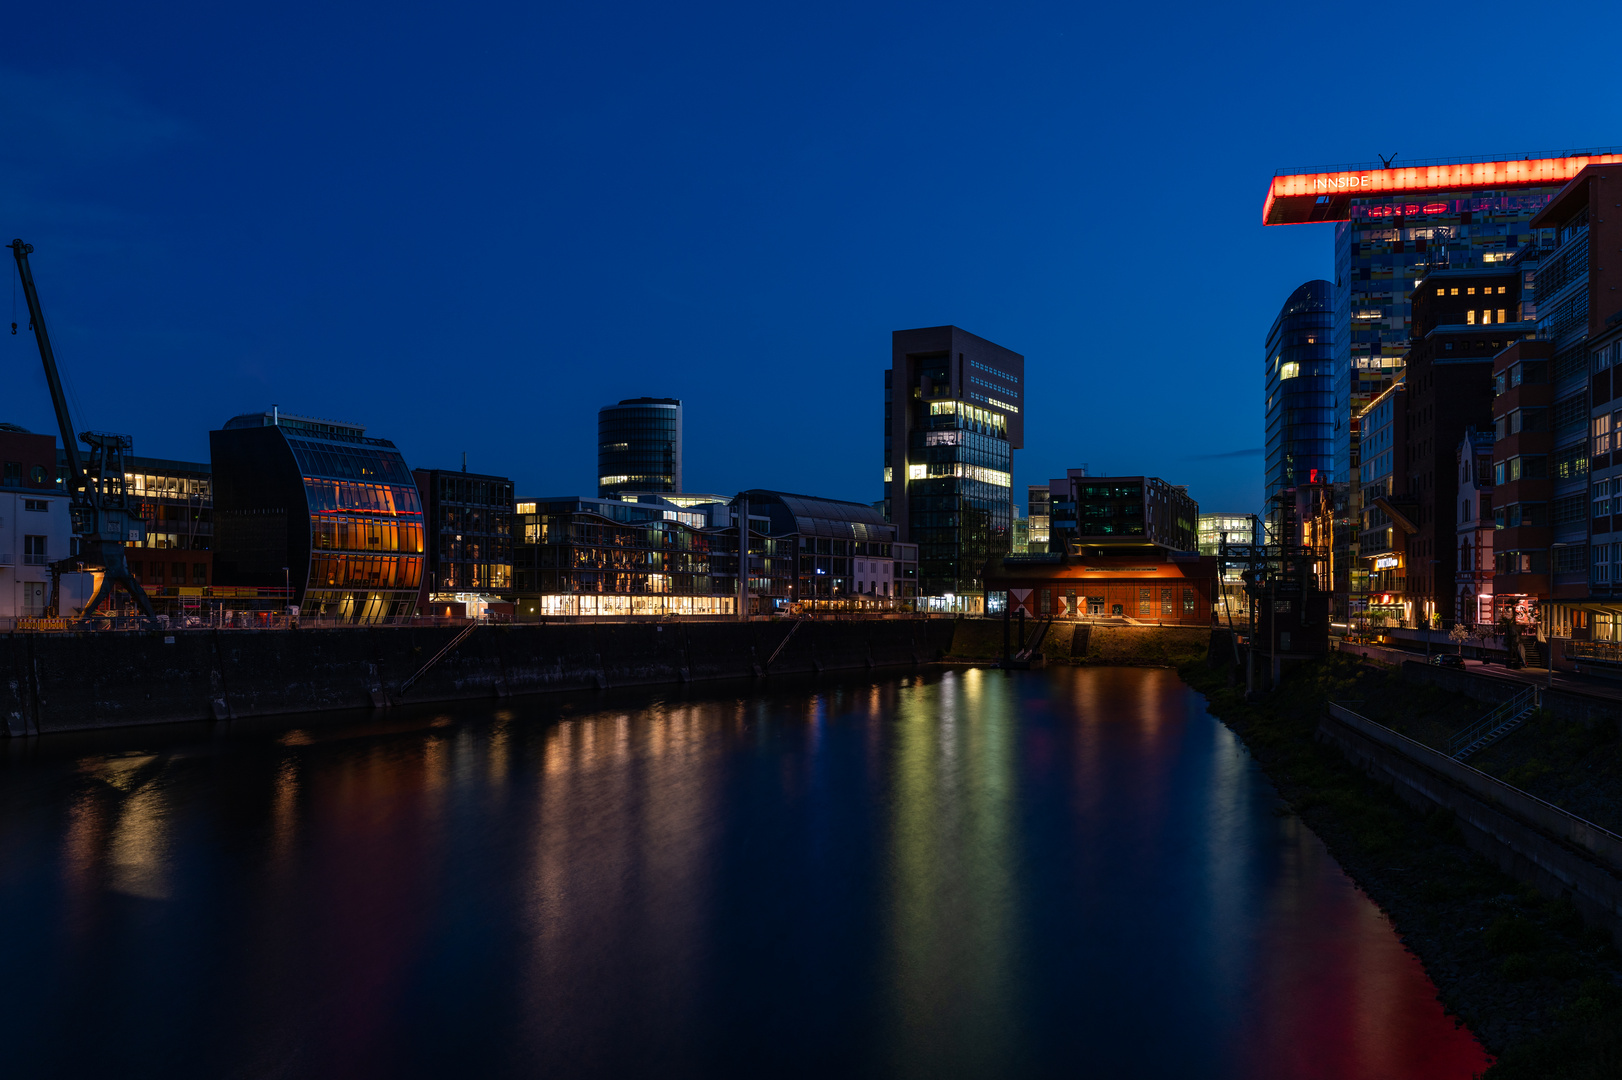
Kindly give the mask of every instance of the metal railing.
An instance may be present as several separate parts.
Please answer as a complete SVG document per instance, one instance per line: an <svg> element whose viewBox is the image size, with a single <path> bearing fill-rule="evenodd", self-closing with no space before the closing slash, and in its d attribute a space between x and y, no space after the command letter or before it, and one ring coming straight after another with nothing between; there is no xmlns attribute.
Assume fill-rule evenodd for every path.
<svg viewBox="0 0 1622 1080"><path fill-rule="evenodd" d="M1537 707L1539 700L1539 687L1531 686L1503 702L1476 723L1449 738L1447 748L1449 756L1457 758L1519 717Z"/></svg>
<svg viewBox="0 0 1622 1080"><path fill-rule="evenodd" d="M1564 653L1567 659L1622 665L1622 642L1608 641L1573 641L1565 642Z"/></svg>

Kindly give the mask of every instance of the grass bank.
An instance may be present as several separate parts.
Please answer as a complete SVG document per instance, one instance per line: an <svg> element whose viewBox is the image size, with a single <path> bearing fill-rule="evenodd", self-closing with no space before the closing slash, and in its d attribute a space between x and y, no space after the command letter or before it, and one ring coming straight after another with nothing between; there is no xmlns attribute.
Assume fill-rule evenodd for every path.
<svg viewBox="0 0 1622 1080"><path fill-rule="evenodd" d="M1407 946L1421 959L1449 1011L1469 1026L1499 1061L1487 1074L1489 1080L1586 1080L1622 1076L1622 960L1605 931L1585 926L1568 900L1548 898L1506 876L1467 848L1449 813L1420 814L1313 737L1328 701L1356 702L1360 712L1406 717L1417 725L1432 711L1479 712L1437 692L1403 683L1396 674L1366 667L1350 657L1333 655L1289 673L1275 693L1255 703L1244 702L1242 688L1230 687L1228 671L1212 669L1201 659L1178 666L1184 681L1206 695L1212 712L1239 734L1289 805L1324 841L1341 866L1388 915Z"/></svg>

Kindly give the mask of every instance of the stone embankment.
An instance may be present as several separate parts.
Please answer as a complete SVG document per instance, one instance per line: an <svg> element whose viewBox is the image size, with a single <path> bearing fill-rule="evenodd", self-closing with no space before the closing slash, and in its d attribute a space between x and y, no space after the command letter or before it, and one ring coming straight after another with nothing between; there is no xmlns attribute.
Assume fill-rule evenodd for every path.
<svg viewBox="0 0 1622 1080"><path fill-rule="evenodd" d="M547 692L917 666L940 659L950 645L954 626L947 620L904 619L863 621L480 626L408 687L400 689L459 634L461 627L141 633L23 634L0 636L0 712L6 735L23 735L175 722L377 707L401 703L455 701Z"/></svg>
<svg viewBox="0 0 1622 1080"><path fill-rule="evenodd" d="M1055 620L1040 645L1045 662L1095 666L1153 666L1172 667L1206 655L1212 632L1204 627L1146 626L1080 622ZM951 645L950 658L962 660L999 661L1003 655L1003 621L989 618L959 621ZM1014 652L1019 650L1019 629L1016 621L1009 624L1010 647ZM1028 637L1036 632L1039 620L1026 620L1025 631Z"/></svg>

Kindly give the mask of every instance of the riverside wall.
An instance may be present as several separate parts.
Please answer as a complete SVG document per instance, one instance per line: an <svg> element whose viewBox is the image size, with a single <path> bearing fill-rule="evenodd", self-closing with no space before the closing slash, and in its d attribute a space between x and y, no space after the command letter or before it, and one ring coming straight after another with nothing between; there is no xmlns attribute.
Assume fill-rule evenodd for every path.
<svg viewBox="0 0 1622 1080"><path fill-rule="evenodd" d="M948 620L905 619L837 622L647 623L480 626L408 689L400 687L458 635L461 627L300 630L200 630L146 633L16 634L0 636L0 714L6 735L16 736L142 725L503 697L536 693L908 667L936 661L949 649L955 624Z"/></svg>
<svg viewBox="0 0 1622 1080"><path fill-rule="evenodd" d="M1550 896L1567 895L1588 920L1607 929L1622 945L1622 837L1342 707L1331 703L1316 735L1423 813L1439 807L1451 812L1468 845L1513 877L1531 884Z"/></svg>

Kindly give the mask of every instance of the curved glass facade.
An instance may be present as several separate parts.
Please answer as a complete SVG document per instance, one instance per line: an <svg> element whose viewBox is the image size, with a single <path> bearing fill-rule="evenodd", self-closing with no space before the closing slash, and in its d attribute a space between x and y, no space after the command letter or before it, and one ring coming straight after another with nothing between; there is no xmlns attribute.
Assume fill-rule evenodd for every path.
<svg viewBox="0 0 1622 1080"><path fill-rule="evenodd" d="M599 409L599 476L598 497L613 497L623 492L673 493L682 491L682 407L678 399L641 398L625 400Z"/></svg>
<svg viewBox="0 0 1622 1080"><path fill-rule="evenodd" d="M289 582L303 614L336 617L356 622L375 622L412 616L424 572L424 519L416 483L399 450L390 441L365 437L361 427L273 414L251 414L235 418L210 436L214 475L217 549L216 578L226 584L275 587Z"/></svg>
<svg viewBox="0 0 1622 1080"><path fill-rule="evenodd" d="M1266 453L1264 500L1282 489L1306 483L1332 481L1334 425L1333 371L1333 285L1321 279L1307 282L1294 291L1283 306L1268 335L1264 360Z"/></svg>

